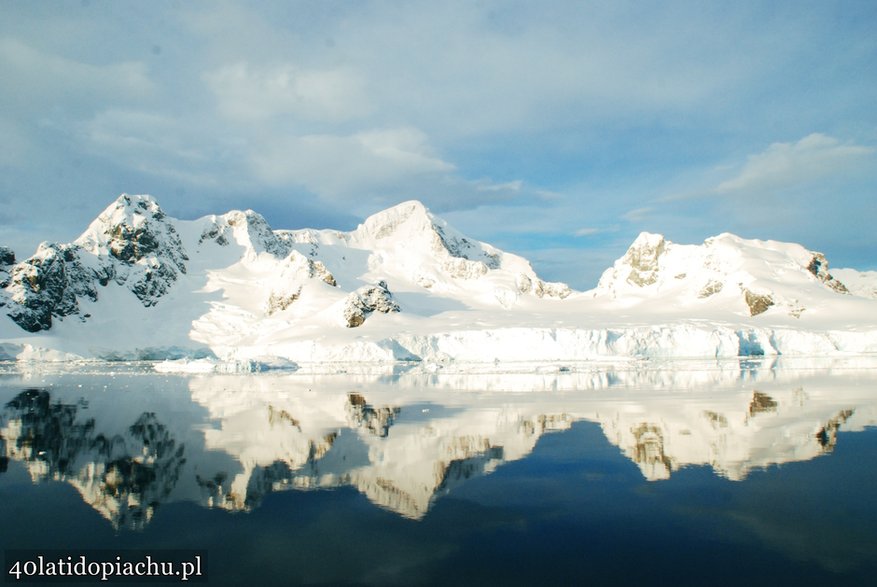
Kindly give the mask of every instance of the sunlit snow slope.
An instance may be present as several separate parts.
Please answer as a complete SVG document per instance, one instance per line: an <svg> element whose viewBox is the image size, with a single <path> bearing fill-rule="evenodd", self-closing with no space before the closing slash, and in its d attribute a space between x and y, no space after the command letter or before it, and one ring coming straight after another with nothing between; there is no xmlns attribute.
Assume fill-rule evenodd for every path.
<svg viewBox="0 0 877 587"><path fill-rule="evenodd" d="M186 222L168 217L151 196L121 195L72 244L42 244L33 257L17 263L8 249L0 247L0 322L0 358L25 360L124 359L181 359L165 369L215 369L218 364L244 366L293 366L314 363L419 361L436 368L455 362L574 361L624 357L702 357L773 354L877 353L877 304L873 274L842 270L842 281L829 273L826 257L796 244L751 240L724 233L699 245L677 245L658 235L643 233L590 292L575 292L564 284L542 281L526 260L463 235L413 200L373 215L351 232L324 230L272 230L260 215L248 209Z"/></svg>

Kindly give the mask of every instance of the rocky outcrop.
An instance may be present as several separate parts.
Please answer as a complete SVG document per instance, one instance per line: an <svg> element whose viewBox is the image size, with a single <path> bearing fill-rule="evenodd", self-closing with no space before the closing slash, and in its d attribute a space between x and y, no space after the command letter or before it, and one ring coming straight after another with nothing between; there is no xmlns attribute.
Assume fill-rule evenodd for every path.
<svg viewBox="0 0 877 587"><path fill-rule="evenodd" d="M525 294L532 294L539 298L548 297L563 299L569 296L573 291L567 284L559 282L546 282L539 279L534 279L527 275L522 273L516 279L516 284L519 292Z"/></svg>
<svg viewBox="0 0 877 587"><path fill-rule="evenodd" d="M820 281L833 290L839 293L848 294L849 292L847 288L843 283L832 276L828 271L828 262L822 253L814 252L811 260L807 267L808 271L816 277Z"/></svg>
<svg viewBox="0 0 877 587"><path fill-rule="evenodd" d="M711 280L702 287L698 293L698 298L704 299L718 293L722 291L724 284L720 281L715 280Z"/></svg>
<svg viewBox="0 0 877 587"><path fill-rule="evenodd" d="M646 233L641 233L628 250L624 258L631 269L626 281L638 286L643 287L654 284L658 280L659 266L659 259L665 248L665 238L661 235Z"/></svg>
<svg viewBox="0 0 877 587"><path fill-rule="evenodd" d="M15 256L14 252L11 248L4 246L0 246L0 289L5 288L9 285L11 281L10 271L11 266L15 264ZM0 308L5 304L4 296L0 295Z"/></svg>
<svg viewBox="0 0 877 587"><path fill-rule="evenodd" d="M10 248L6 246L0 246L0 267L12 265L15 263L15 256L14 251Z"/></svg>
<svg viewBox="0 0 877 587"><path fill-rule="evenodd" d="M399 312L400 308L388 288L386 282L380 280L377 284L364 286L350 293L345 301L343 315L346 326L350 328L361 326L369 315L376 311L382 313Z"/></svg>
<svg viewBox="0 0 877 587"><path fill-rule="evenodd" d="M766 312L769 308L775 304L773 297L769 294L760 294L750 291L749 289L743 288L744 298L750 312L750 316L754 316Z"/></svg>
<svg viewBox="0 0 877 587"><path fill-rule="evenodd" d="M288 261L294 270L301 273L309 279L316 278L333 287L337 287L336 279L323 262L310 259L297 251L293 251L288 257Z"/></svg>
<svg viewBox="0 0 877 587"><path fill-rule="evenodd" d="M96 302L98 296L96 285L99 273L85 266L80 259L82 252L78 245L63 245L43 243L32 257L12 267L6 292L9 297L8 316L25 331L34 332L51 328L53 317L63 317L80 313L79 299L84 297Z"/></svg>

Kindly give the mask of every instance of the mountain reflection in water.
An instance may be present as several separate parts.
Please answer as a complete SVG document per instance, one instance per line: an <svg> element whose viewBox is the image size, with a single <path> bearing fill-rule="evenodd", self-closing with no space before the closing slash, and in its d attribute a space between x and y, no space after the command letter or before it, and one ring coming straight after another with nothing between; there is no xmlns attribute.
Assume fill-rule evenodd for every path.
<svg viewBox="0 0 877 587"><path fill-rule="evenodd" d="M53 480L69 483L116 528L142 529L154 517L158 504L183 501L234 511L252 511L269 492L352 486L374 503L409 519L422 519L437 499L473 477L489 474L507 462L525 458L544 434L567 429L576 421L598 423L607 439L651 481L666 479L684 466L705 465L727 480L744 480L753 469L816 458L835 449L838 430L855 431L877 424L877 372L868 363L850 360L816 368L784 367L756 362L658 365L540 373L325 375L273 374L170 377L146 373L24 373L5 376L0 417L0 472L13 460L23 463L34 482Z"/></svg>

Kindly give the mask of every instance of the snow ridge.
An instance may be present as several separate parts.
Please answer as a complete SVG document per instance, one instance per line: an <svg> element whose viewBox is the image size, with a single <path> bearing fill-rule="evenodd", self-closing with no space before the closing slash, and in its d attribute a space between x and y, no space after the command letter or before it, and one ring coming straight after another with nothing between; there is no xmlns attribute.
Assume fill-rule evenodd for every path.
<svg viewBox="0 0 877 587"><path fill-rule="evenodd" d="M574 362L608 358L713 357L748 355L877 353L877 282L872 275L849 270L830 272L826 256L797 244L745 239L725 232L698 245L679 245L658 234L642 233L589 292L574 292L566 284L542 281L527 260L464 235L416 201L405 202L371 216L354 230L273 230L262 216L248 209L183 222L167 216L152 196L122 194L71 244L43 243L32 257L17 263L12 252L0 246L0 309L10 320L0 321L0 356L25 360L181 358L214 361L234 369L260 370L259 365L299 365L322 363L418 361L441 369L453 362Z"/></svg>

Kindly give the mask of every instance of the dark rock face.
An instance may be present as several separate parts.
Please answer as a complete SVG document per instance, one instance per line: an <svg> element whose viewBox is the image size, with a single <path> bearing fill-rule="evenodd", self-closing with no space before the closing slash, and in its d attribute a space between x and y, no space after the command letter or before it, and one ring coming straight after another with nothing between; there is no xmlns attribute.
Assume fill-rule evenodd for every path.
<svg viewBox="0 0 877 587"><path fill-rule="evenodd" d="M131 285L130 289L138 298L145 307L149 307L155 305L161 297L167 293L177 278L177 274L168 264L160 264L155 267L147 267L143 272L140 278Z"/></svg>
<svg viewBox="0 0 877 587"><path fill-rule="evenodd" d="M112 228L109 246L110 254L121 261L128 263L133 263L154 252L158 249L159 243L155 236L145 227L134 228L126 224L118 224Z"/></svg>
<svg viewBox="0 0 877 587"><path fill-rule="evenodd" d="M828 262L823 254L814 252L811 261L807 267L808 271L827 286L839 293L846 294L850 293L844 284L832 276L828 271Z"/></svg>
<svg viewBox="0 0 877 587"><path fill-rule="evenodd" d="M747 289L743 290L745 300L749 308L751 317L765 312L775 303L772 297L766 294L757 294Z"/></svg>
<svg viewBox="0 0 877 587"><path fill-rule="evenodd" d="M94 302L98 296L95 284L96 275L94 271L85 267L80 259L81 249L76 245L42 244L34 256L14 266L11 272L11 281L7 288L7 293L11 294L9 317L25 330L32 332L49 329L52 324L52 316L61 317L79 313L79 297L86 297Z"/></svg>
<svg viewBox="0 0 877 587"><path fill-rule="evenodd" d="M11 283L10 266L15 263L15 256L13 250L4 246L0 246L0 289L8 287ZM0 307L5 306L5 300L1 293L0 296Z"/></svg>
<svg viewBox="0 0 877 587"><path fill-rule="evenodd" d="M6 246L0 246L0 266L6 266L11 265L15 263L15 256L14 251L10 248Z"/></svg>
<svg viewBox="0 0 877 587"><path fill-rule="evenodd" d="M363 324L368 316L375 311L383 313L399 312L400 308L388 288L386 282L380 280L376 285L364 286L348 294L343 313L346 325L350 328L357 327Z"/></svg>

